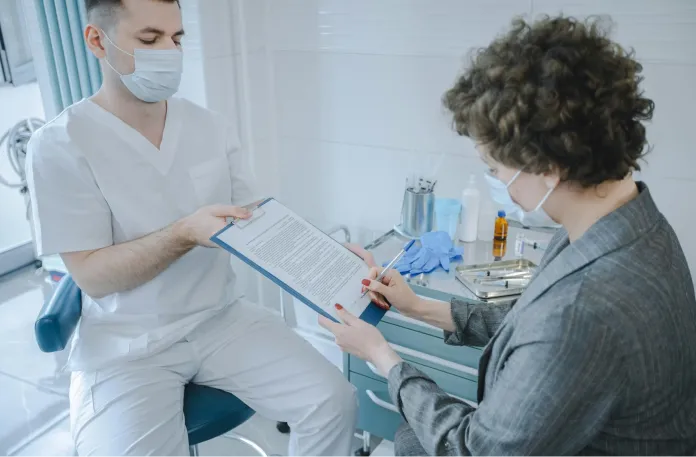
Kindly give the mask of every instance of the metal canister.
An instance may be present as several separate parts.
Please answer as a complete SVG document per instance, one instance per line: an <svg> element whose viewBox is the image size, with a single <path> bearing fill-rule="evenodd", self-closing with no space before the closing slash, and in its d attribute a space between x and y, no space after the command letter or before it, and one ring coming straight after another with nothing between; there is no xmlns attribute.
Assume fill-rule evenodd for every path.
<svg viewBox="0 0 696 457"><path fill-rule="evenodd" d="M401 230L407 235L415 238L433 230L434 226L434 209L435 197L433 192L416 192L412 187L405 190L402 207L401 222Z"/></svg>

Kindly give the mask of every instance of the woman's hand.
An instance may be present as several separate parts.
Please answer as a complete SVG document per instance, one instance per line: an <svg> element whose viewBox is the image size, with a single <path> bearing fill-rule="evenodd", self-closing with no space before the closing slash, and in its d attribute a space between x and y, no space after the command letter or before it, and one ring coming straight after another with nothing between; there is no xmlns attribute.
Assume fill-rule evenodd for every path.
<svg viewBox="0 0 696 457"><path fill-rule="evenodd" d="M385 298L389 303L403 314L409 316L413 316L418 314L418 310L423 307L423 300L419 298L405 281L399 272L395 270L386 271L381 283L375 280L382 270L378 268L372 268L369 275L369 278L363 281L363 286L369 290L371 298L375 301Z"/></svg>
<svg viewBox="0 0 696 457"><path fill-rule="evenodd" d="M366 250L361 246L357 244L353 243L344 243L345 247L358 256L363 259L363 261L369 266L367 267L373 268L377 267L373 254Z"/></svg>
<svg viewBox="0 0 696 457"><path fill-rule="evenodd" d="M363 248L359 245L350 243L345 243L344 246L364 260L364 261L371 269L376 269L377 267L374 257L371 253ZM377 304L380 308L388 310L390 307L384 297L377 293L371 292L369 295L373 303ZM367 288L363 287L363 292L365 292Z"/></svg>
<svg viewBox="0 0 696 457"><path fill-rule="evenodd" d="M347 311L340 305L336 305L338 315L343 323L336 323L323 316L319 316L319 324L334 334L337 344L342 350L372 363L383 376L387 377L391 369L403 361L388 344L386 340L377 328L358 318Z"/></svg>

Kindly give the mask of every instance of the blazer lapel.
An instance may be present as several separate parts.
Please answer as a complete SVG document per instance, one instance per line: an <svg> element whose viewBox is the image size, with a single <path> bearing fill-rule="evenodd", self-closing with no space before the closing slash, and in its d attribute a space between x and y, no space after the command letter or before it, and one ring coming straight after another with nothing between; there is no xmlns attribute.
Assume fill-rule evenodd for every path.
<svg viewBox="0 0 696 457"><path fill-rule="evenodd" d="M505 318L489 341L482 352L481 356L479 360L477 392L478 402L482 402L485 391L485 386L486 376L492 353L493 346L503 328L505 328L509 319ZM541 272L549 262L559 254L568 244L567 235L563 229L559 230L549 244L548 249L537 268ZM517 309L517 304L515 304L513 309Z"/></svg>
<svg viewBox="0 0 696 457"><path fill-rule="evenodd" d="M645 184L639 182L637 185L640 193L636 198L604 217L591 226L584 235L573 243L569 243L567 238L555 246L556 252L549 253L548 260L540 266L540 271L534 278L520 298L513 309L521 308L535 300L556 283L567 276L581 269L599 258L632 242L655 224L660 214L655 205Z"/></svg>
<svg viewBox="0 0 696 457"><path fill-rule="evenodd" d="M485 347L483 351L479 360L478 376L477 385L477 402L481 403L483 399L485 391L485 384L487 369L491 358L492 346L495 340L493 337Z"/></svg>
<svg viewBox="0 0 696 457"><path fill-rule="evenodd" d="M638 181L639 195L633 200L599 220L579 239L570 244L565 230L559 231L551 243L539 266L539 271L528 287L515 304L509 316L535 300L558 281L591 263L600 257L629 244L654 226L661 216L645 184ZM506 318L483 350L479 363L479 372L477 397L479 403L483 400L486 386L486 378L492 355L493 347L502 330L508 325L510 319Z"/></svg>

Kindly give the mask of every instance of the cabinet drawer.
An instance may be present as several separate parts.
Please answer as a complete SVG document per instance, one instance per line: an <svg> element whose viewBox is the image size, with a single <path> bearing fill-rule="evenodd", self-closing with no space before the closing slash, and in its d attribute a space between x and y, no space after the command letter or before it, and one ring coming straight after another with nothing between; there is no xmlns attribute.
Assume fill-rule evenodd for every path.
<svg viewBox="0 0 696 457"><path fill-rule="evenodd" d="M358 428L369 432L377 436L393 441L396 430L403 421L403 419L389 397L388 388L386 382L380 381L352 372L350 374L350 381L357 389L359 405L359 413Z"/></svg>
<svg viewBox="0 0 696 457"><path fill-rule="evenodd" d="M409 362L409 364L426 374L441 388L449 394L465 401L473 406L476 406L477 396L477 380L466 375L457 376L422 364L407 357L402 355L403 358ZM353 356L350 356L350 371L373 379L382 382L388 382L381 375L373 365Z"/></svg>
<svg viewBox="0 0 696 457"><path fill-rule="evenodd" d="M438 337L416 330L410 326L401 325L391 319L381 321L378 327L387 340L393 345L397 346L397 351L401 348L421 353L445 360L467 368L468 373L472 376L478 376L478 365L482 350L479 348L467 346L451 346L444 343L442 334ZM434 368L449 372L455 375L461 375L455 368L454 372L448 367L432 366ZM432 365L426 361L421 361L426 365Z"/></svg>
<svg viewBox="0 0 696 457"><path fill-rule="evenodd" d="M433 336L439 338L443 338L443 330L424 322L405 316L393 309L392 309L386 313L381 322L387 323L403 327Z"/></svg>

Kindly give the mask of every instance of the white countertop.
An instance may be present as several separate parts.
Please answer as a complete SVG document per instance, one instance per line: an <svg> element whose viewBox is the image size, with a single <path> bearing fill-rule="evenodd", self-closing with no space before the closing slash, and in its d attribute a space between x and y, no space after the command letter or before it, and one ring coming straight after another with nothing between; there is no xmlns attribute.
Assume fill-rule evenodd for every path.
<svg viewBox="0 0 696 457"><path fill-rule="evenodd" d="M440 268L424 276L427 283L425 287L415 284L415 277L411 281L411 287L420 295L435 299L448 301L453 296L469 300L480 301L474 294L455 277L455 268L462 264L468 265L489 263L499 260L515 260L515 241L518 233L524 232L527 239L535 241L547 242L552 238L552 233L528 230L511 226L508 232L506 254L501 258L495 258L493 251L493 241L478 241L469 243L457 242L457 245L464 248L463 258L458 261L453 261L449 273ZM378 264L383 264L390 261L409 239L394 234L382 243L371 250ZM545 251L538 249L532 249L526 246L523 258L529 260L538 265ZM504 299L496 299L496 302L507 301L518 297L508 297Z"/></svg>

